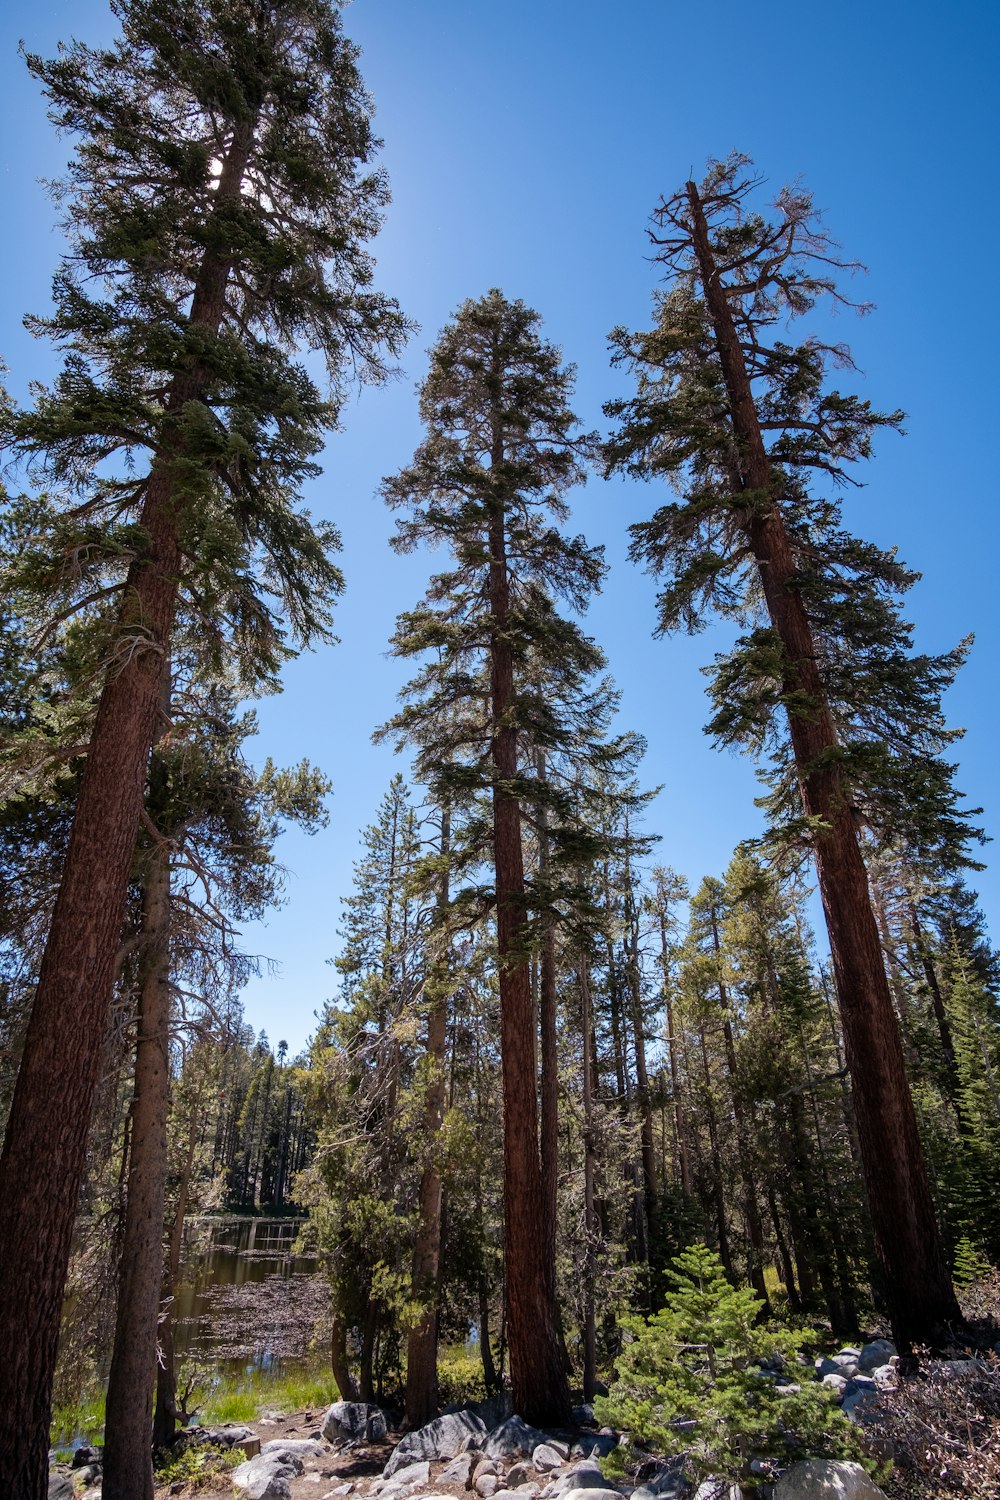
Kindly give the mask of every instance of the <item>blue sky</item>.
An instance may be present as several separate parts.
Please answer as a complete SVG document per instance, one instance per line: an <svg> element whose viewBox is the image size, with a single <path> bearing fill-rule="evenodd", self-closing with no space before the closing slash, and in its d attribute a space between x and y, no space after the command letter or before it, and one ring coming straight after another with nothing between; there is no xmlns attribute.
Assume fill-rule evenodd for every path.
<svg viewBox="0 0 1000 1500"><path fill-rule="evenodd" d="M628 0L613 7L585 1L354 0L345 28L360 45L395 198L378 245L379 281L420 324L395 385L349 402L308 503L342 527L347 593L338 615L339 645L291 666L283 695L262 704L255 756L317 762L335 781L329 829L315 837L284 836L288 904L246 934L247 946L277 964L245 993L248 1020L299 1047L335 977L324 961L337 950L338 898L349 890L360 827L369 820L397 763L388 747L372 748L370 730L389 715L405 671L384 655L396 612L418 599L432 560L389 552L390 519L375 494L380 477L406 462L420 436L414 392L435 335L459 302L496 285L540 310L547 333L578 367L577 409L588 426L603 426L601 403L619 387L607 364L606 335L613 324L645 325L657 271L649 262L644 228L657 197L735 146L753 155L772 187L802 175L844 248L871 268L858 293L878 306L868 319L838 319L863 371L855 383L876 405L907 410L907 437L883 436L863 489L845 498L847 524L899 553L925 576L907 604L921 649L938 650L975 631L976 647L948 702L950 722L964 726L960 784L993 833L1000 825L996 794L999 504L995 404L997 190L995 146L999 8L974 0L945 7L919 0L811 6L788 0L694 6L680 0ZM664 785L648 824L663 836L657 856L695 879L722 871L736 842L758 828L752 767L712 748L700 730L707 714L700 668L727 636L652 640L654 583L625 560L627 526L655 504L651 487L595 479L574 497L575 526L606 546L611 575L588 620L623 691L622 723L647 736L646 782ZM16 52L19 40L45 54L70 35L98 44L115 30L104 0L7 0L0 23L0 169L7 227L0 241L0 347L16 395L53 370L51 353L21 329L22 314L44 309L60 246L55 210L36 179L60 174L69 149L47 123L42 100ZM1000 868L992 845L978 885L995 934L1000 916Z"/></svg>

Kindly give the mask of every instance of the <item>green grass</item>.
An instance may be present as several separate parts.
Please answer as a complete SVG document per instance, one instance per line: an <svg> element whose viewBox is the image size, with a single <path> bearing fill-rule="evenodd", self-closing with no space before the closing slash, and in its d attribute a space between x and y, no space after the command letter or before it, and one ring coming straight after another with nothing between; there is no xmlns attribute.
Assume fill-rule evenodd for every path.
<svg viewBox="0 0 1000 1500"><path fill-rule="evenodd" d="M95 1392L89 1395L82 1395L76 1402L53 1408L50 1430L50 1445L56 1449L78 1446L79 1442L94 1444L102 1441L105 1419L105 1392Z"/></svg>
<svg viewBox="0 0 1000 1500"><path fill-rule="evenodd" d="M224 1377L207 1390L201 1404L200 1420L207 1423L237 1422L252 1422L264 1410L286 1413L309 1407L324 1407L339 1399L339 1393L330 1371L318 1368L311 1370L299 1369L277 1376L255 1372L237 1377Z"/></svg>
<svg viewBox="0 0 1000 1500"><path fill-rule="evenodd" d="M310 1369L297 1369L281 1375L268 1375L256 1372L210 1380L194 1399L199 1408L196 1420L204 1424L253 1423L264 1410L286 1413L306 1408L323 1408L339 1399L339 1392L329 1371L319 1365ZM105 1397L102 1391L79 1397L78 1401L54 1408L50 1430L50 1446L65 1453L67 1459L79 1443L98 1444L104 1441Z"/></svg>

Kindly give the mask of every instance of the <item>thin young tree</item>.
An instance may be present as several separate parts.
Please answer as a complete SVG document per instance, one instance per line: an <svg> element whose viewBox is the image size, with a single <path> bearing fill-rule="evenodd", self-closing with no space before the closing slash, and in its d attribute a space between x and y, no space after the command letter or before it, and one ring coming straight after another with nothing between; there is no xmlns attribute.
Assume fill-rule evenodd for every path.
<svg viewBox="0 0 1000 1500"><path fill-rule="evenodd" d="M540 661L569 670L587 669L596 653L574 622L559 615L551 601L558 596L581 609L601 578L602 557L581 538L567 538L550 521L566 519L565 492L582 478L590 444L569 407L573 373L540 334L538 314L495 291L463 304L434 347L419 403L427 434L411 465L384 483L387 503L410 512L399 524L397 545L406 550L426 541L450 546L455 569L434 579L422 607L401 618L394 645L398 655L437 654L406 695L412 700L392 725L399 732L418 734L436 702L466 703L465 719L453 717L448 735L464 738L462 762L442 768L439 796L478 787L489 791L499 965L504 1119L505 1272L511 1374L515 1406L529 1421L553 1423L569 1419L569 1396L555 1300L555 1268L548 1250L543 1167L539 1152L535 1020L529 967L533 944L522 832L523 807L539 794L533 752L558 742L558 728L533 690ZM485 685L487 713L481 716Z"/></svg>
<svg viewBox="0 0 1000 1500"><path fill-rule="evenodd" d="M746 157L734 156L658 206L652 237L673 284L657 298L657 324L648 334L613 333L615 358L637 376L637 396L608 404L619 425L608 447L608 468L671 479L682 497L633 529L633 555L665 579L659 602L661 630L698 627L711 609L753 625L731 653L715 661L713 731L720 741L776 751L769 810L789 841L812 850L818 871L849 1062L883 1297L900 1344L943 1340L960 1317L942 1247L859 841L859 824L900 822L914 846L955 858L971 831L956 803L939 698L962 660L963 648L938 658L914 655L897 599L913 580L894 556L845 533L832 486L847 479L881 427L898 425L902 414L879 415L864 400L826 388L825 369L850 361L846 349L813 335L798 345L785 340L783 325L827 296L844 303L837 272L850 269L818 226L809 196L798 188L782 190L769 217L750 207Z"/></svg>
<svg viewBox="0 0 1000 1500"><path fill-rule="evenodd" d="M331 528L314 526L295 503L326 428L336 423L345 369L380 379L385 348L398 346L405 328L394 304L371 290L372 264L364 245L377 228L387 193L383 177L368 166L375 145L354 47L343 37L338 11L326 0L118 0L122 38L102 50L74 43L53 60L27 59L51 101L53 121L79 138L64 197L69 255L55 282L55 312L36 326L66 351L66 365L54 388L6 424L16 448L35 459L66 500L59 563L89 592L95 576L121 600L0 1163L0 1184L11 1213L0 1233L0 1332L9 1355L0 1374L0 1466L8 1486L25 1500L45 1494L50 1393L62 1293L126 889L182 573L206 612L228 615L258 648L261 673L273 675L284 654L283 609L299 641L324 635L337 582ZM324 351L333 393L325 400L290 354L299 341ZM114 558L121 568L110 584L103 576Z"/></svg>

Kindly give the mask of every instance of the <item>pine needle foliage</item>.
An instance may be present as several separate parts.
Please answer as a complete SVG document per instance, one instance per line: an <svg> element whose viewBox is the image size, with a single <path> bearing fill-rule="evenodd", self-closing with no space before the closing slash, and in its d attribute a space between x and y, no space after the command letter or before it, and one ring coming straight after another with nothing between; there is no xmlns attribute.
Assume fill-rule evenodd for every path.
<svg viewBox="0 0 1000 1500"><path fill-rule="evenodd" d="M673 1259L665 1277L671 1286L661 1309L647 1320L636 1318L622 1320L631 1337L618 1358L616 1379L607 1397L594 1402L596 1418L626 1431L636 1440L666 1455L684 1455L693 1476L753 1483L749 1462L755 1457L777 1458L786 1463L804 1456L858 1457L858 1446L849 1423L837 1410L832 1394L812 1379L812 1371L802 1368L803 1384L778 1385L774 1370L793 1358L809 1335L759 1324L762 1303L749 1288L730 1284L718 1255L702 1243L694 1243ZM611 1463L622 1466L624 1450L615 1450Z"/></svg>

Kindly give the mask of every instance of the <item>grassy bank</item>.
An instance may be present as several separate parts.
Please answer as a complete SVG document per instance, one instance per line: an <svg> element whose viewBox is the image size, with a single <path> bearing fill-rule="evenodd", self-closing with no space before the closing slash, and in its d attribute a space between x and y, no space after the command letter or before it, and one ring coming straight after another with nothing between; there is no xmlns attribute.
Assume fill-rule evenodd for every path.
<svg viewBox="0 0 1000 1500"><path fill-rule="evenodd" d="M280 1375L253 1371L236 1376L208 1377L204 1388L194 1399L198 1409L196 1421L208 1425L227 1422L253 1422L265 1411L282 1414L308 1407L323 1407L340 1398L330 1371L318 1364L313 1368L298 1368ZM73 1403L54 1409L50 1431L50 1445L63 1451L80 1443L101 1443L103 1439L105 1412L104 1392L95 1392Z"/></svg>

